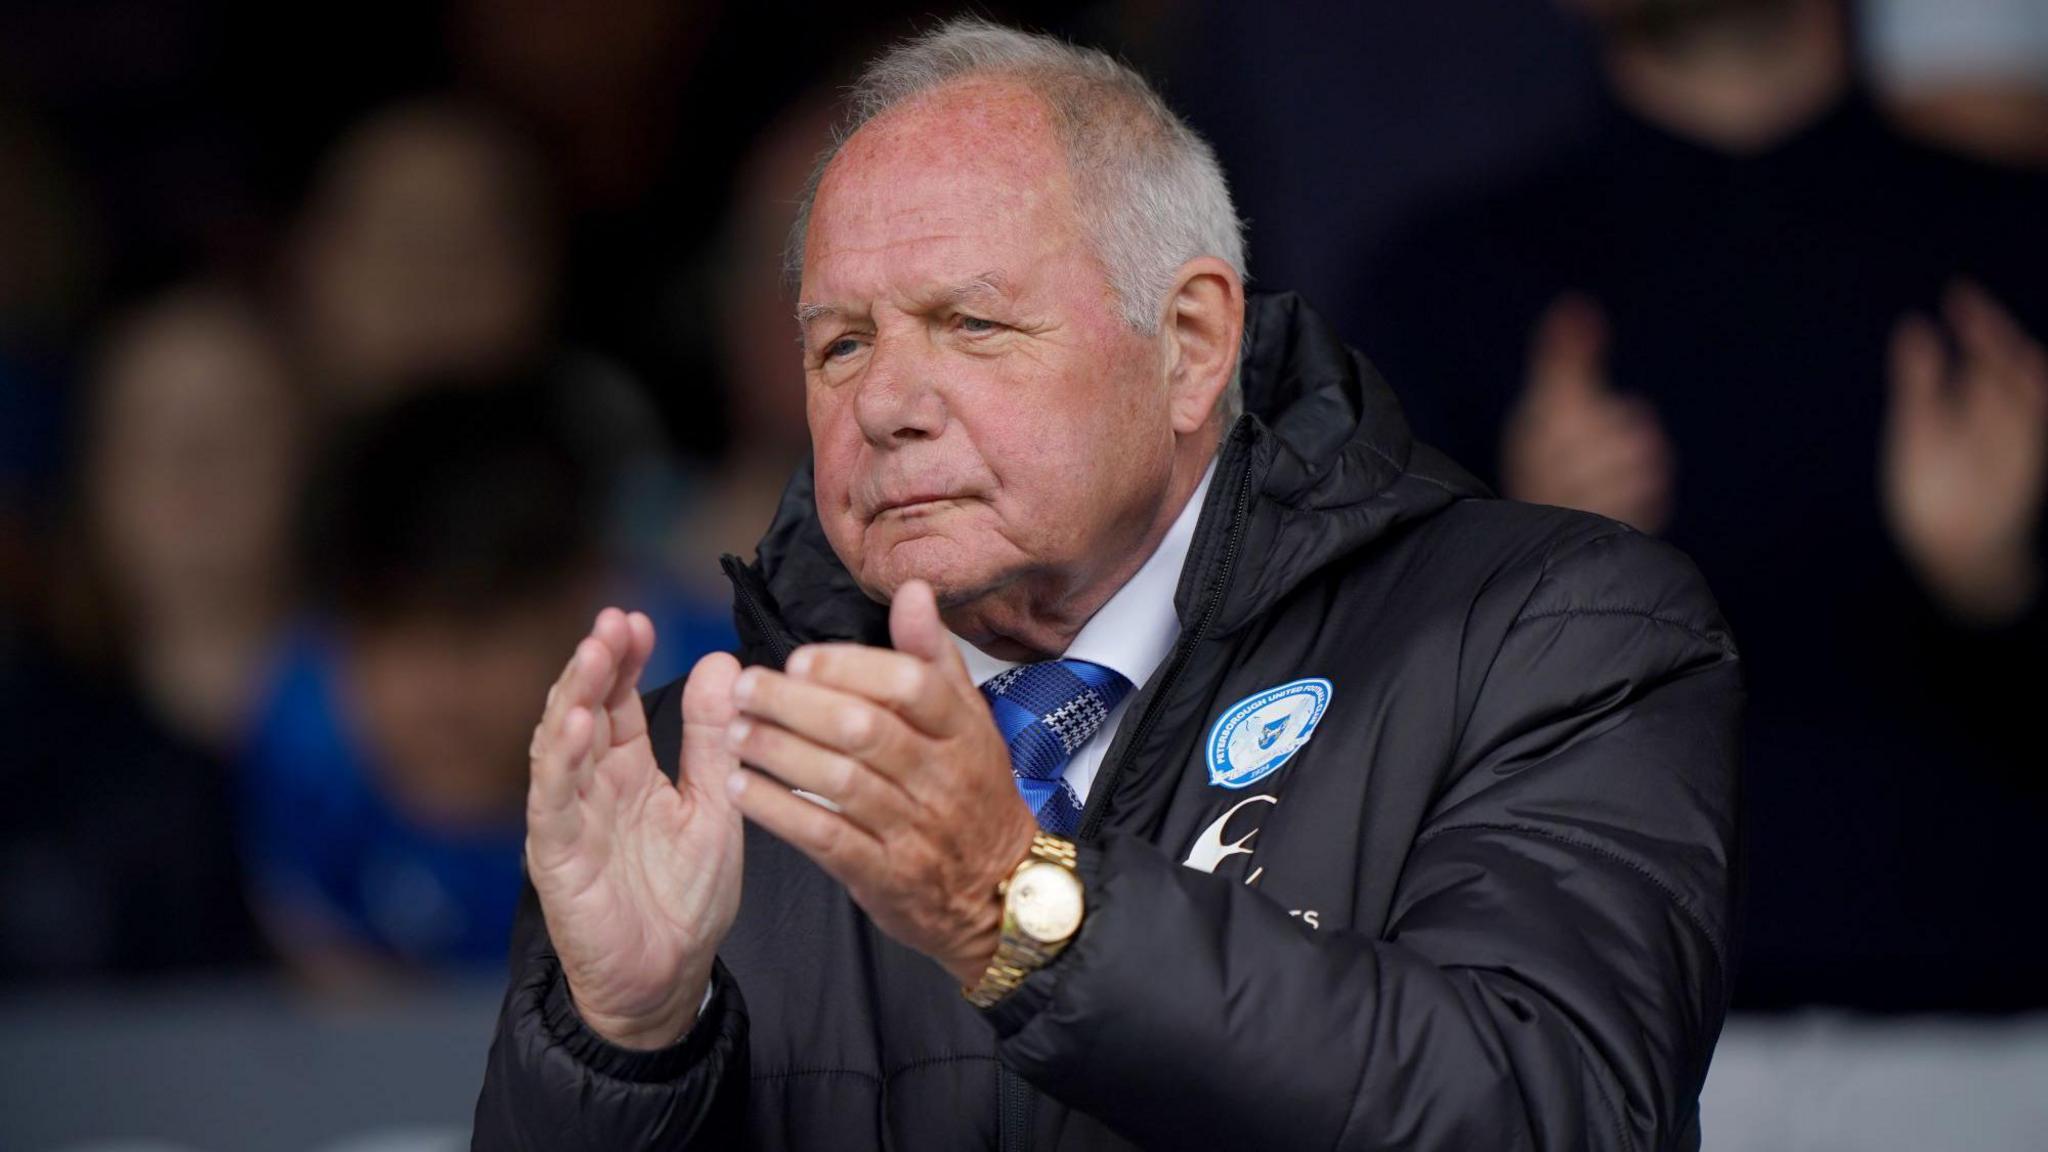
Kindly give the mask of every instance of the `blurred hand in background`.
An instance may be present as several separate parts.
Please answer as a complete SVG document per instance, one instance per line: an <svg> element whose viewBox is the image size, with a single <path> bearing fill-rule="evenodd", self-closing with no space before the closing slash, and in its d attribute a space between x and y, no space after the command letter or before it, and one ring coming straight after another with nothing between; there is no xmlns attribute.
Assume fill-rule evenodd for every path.
<svg viewBox="0 0 2048 1152"><path fill-rule="evenodd" d="M1555 300L1539 321L1533 337L1526 388L1504 432L1502 476L1506 495L1514 499L1580 509L1612 518L1654 534L1669 521L1675 463L1670 445L1651 404L1642 397L1619 394L1611 387L1606 364L1609 336L1606 320L1597 303L1570 293Z"/></svg>
<svg viewBox="0 0 2048 1152"><path fill-rule="evenodd" d="M1967 281L1951 288L1943 305L1944 329L1923 316L1910 316L1895 329L1890 356L1891 397L1883 455L1883 488L1888 524L1896 542L1931 593L1958 617L1993 624L2023 613L2037 593L2040 576L2034 537L2048 483L2048 355L1987 292Z"/></svg>

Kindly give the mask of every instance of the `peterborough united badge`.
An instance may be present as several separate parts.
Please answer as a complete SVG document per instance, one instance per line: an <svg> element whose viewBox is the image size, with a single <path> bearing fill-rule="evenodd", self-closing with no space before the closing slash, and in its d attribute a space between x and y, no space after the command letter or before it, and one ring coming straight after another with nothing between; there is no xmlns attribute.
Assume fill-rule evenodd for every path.
<svg viewBox="0 0 2048 1152"><path fill-rule="evenodd" d="M1239 701L1223 714L1212 729L1206 752L1211 784L1240 790L1264 779L1285 764L1309 740L1331 697L1332 687L1328 679L1308 678L1273 687Z"/></svg>

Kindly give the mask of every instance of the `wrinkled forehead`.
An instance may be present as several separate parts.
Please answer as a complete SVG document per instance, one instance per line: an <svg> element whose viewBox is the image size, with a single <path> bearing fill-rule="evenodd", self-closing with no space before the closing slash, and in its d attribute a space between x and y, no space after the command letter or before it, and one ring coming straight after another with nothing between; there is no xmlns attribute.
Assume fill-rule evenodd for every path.
<svg viewBox="0 0 2048 1152"><path fill-rule="evenodd" d="M869 122L844 144L820 180L805 239L804 293L874 288L878 277L949 276L967 265L998 267L1070 243L1079 229L1070 173L1047 106L1035 93L1013 81L975 80L948 85L907 102Z"/></svg>

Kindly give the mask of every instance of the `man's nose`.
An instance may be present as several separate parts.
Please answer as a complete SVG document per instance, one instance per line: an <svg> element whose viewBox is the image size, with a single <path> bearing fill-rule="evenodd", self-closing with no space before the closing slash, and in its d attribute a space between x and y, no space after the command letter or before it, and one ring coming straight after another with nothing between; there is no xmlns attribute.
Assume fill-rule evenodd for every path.
<svg viewBox="0 0 2048 1152"><path fill-rule="evenodd" d="M919 337L901 332L878 335L854 400L856 418L868 442L882 448L911 441L935 438L942 432L948 417L946 402L936 386L937 360L929 347L919 347Z"/></svg>

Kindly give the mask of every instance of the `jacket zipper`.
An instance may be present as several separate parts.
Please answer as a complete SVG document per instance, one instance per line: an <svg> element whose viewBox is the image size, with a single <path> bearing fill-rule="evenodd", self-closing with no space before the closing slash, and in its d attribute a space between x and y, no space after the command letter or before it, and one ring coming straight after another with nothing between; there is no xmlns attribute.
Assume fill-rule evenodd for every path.
<svg viewBox="0 0 2048 1152"><path fill-rule="evenodd" d="M1030 1134L1030 1121L1032 1100L1027 1082L998 1059L999 1106L998 1127L998 1152L1029 1152Z"/></svg>
<svg viewBox="0 0 2048 1152"><path fill-rule="evenodd" d="M786 662L791 651L780 639L780 630L775 627L764 609L749 588L737 558L727 557L722 563L733 586L739 602L776 658L778 666Z"/></svg>

